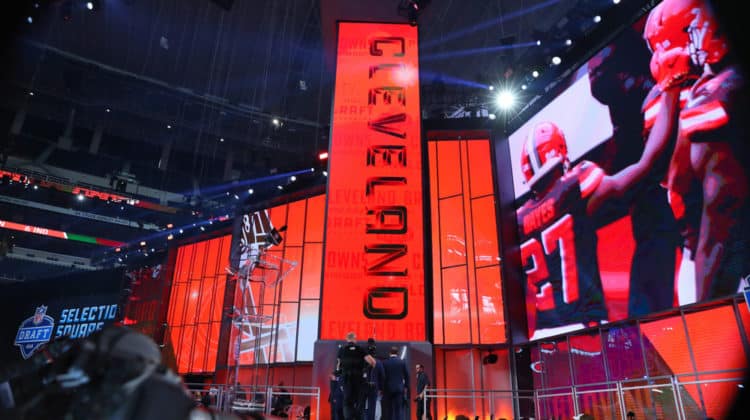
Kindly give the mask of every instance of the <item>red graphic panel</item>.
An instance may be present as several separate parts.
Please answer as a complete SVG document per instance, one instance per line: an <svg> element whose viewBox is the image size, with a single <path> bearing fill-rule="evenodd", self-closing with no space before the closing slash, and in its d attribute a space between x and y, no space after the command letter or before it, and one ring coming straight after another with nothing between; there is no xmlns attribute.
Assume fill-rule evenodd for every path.
<svg viewBox="0 0 750 420"><path fill-rule="evenodd" d="M490 148L488 139L465 140L446 140L430 137L428 152L430 167L431 226L432 233L434 333L435 344L488 344L505 342L505 325L503 307L497 224L497 209L494 194Z"/></svg>
<svg viewBox="0 0 750 420"><path fill-rule="evenodd" d="M511 385L510 367L507 350L496 350L488 352L477 349L464 349L454 350L435 348L435 374L433 379L428 367L427 372L432 387L440 389L450 389L451 398L435 398L431 410L432 418L439 419L477 418L486 419L504 419L513 418L513 401L506 393L500 392L493 393L486 390L501 390L510 389ZM490 363L487 358L491 353L496 359Z"/></svg>
<svg viewBox="0 0 750 420"><path fill-rule="evenodd" d="M686 322L696 366L696 372L717 372L712 374L700 374L697 379L709 382L702 384L701 392L708 416L716 418L725 418L737 394L738 388L738 381L728 380L742 377L744 371L747 367L747 359L741 350L743 345L738 328L733 306L728 305L685 315ZM740 312L747 312L744 302L739 308ZM721 382L712 382L716 380L725 380ZM732 372L718 372L732 370Z"/></svg>
<svg viewBox="0 0 750 420"><path fill-rule="evenodd" d="M179 373L192 373L211 372L215 370L221 320L221 308L223 304L226 280L224 270L229 261L231 235L221 237L184 246L178 248L174 271L167 320L168 328L168 340L177 360L177 369Z"/></svg>
<svg viewBox="0 0 750 420"><path fill-rule="evenodd" d="M461 177L455 175L462 172L459 148L459 141L436 142L437 154L440 155L434 166L431 162L431 167L436 166L438 169L439 197L442 198L453 196L462 193ZM436 180L431 179L431 183Z"/></svg>
<svg viewBox="0 0 750 420"><path fill-rule="evenodd" d="M406 24L339 23L337 68L330 151L324 275L320 339L341 339L350 330L365 338L374 334L381 340L425 340L422 178L417 33L417 28Z"/></svg>

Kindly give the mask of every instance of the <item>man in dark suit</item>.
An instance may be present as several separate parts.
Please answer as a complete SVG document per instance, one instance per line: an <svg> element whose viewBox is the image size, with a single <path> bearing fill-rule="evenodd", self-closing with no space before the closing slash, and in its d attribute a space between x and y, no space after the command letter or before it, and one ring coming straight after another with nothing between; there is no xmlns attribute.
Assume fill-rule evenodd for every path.
<svg viewBox="0 0 750 420"><path fill-rule="evenodd" d="M404 420L404 404L405 398L408 393L409 373L405 361L399 358L398 352L398 347L391 347L389 358L383 362L385 374L385 380L382 401L382 418L385 420Z"/></svg>
<svg viewBox="0 0 750 420"><path fill-rule="evenodd" d="M367 370L367 377L368 387L367 385L364 419L367 420L376 420L376 410L379 398L383 391L385 376L385 372L383 366L383 362L377 358L377 351L374 339L369 337L368 342L368 354L374 358L376 363L375 366L369 366Z"/></svg>

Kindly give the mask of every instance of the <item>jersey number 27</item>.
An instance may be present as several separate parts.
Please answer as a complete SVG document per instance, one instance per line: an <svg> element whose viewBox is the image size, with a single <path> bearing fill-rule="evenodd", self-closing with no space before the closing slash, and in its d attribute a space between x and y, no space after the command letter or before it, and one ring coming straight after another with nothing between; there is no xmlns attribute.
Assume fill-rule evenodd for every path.
<svg viewBox="0 0 750 420"><path fill-rule="evenodd" d="M579 296L577 262L574 238L573 219L570 214L566 214L541 232L541 243L535 238L530 239L521 245L521 256L530 290L537 290L536 297L536 306L539 311L547 311L555 308L553 288L547 264L547 257L559 251L561 264L560 271L561 277L560 282L562 289L563 301L568 304L576 301Z"/></svg>

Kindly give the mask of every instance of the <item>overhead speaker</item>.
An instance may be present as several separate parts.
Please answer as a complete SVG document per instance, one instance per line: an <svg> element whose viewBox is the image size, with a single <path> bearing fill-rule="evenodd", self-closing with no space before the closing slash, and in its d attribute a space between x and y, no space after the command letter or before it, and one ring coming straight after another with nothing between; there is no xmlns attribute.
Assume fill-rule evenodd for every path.
<svg viewBox="0 0 750 420"><path fill-rule="evenodd" d="M234 0L211 0L212 2L216 4L220 7L228 11L231 9L234 2Z"/></svg>

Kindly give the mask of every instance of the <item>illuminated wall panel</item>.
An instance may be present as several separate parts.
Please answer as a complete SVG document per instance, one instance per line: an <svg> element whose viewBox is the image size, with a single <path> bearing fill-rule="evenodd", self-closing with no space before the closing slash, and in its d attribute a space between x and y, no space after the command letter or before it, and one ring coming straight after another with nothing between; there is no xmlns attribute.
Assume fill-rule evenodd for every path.
<svg viewBox="0 0 750 420"><path fill-rule="evenodd" d="M690 354L687 350L687 338L681 317L672 317L640 324L644 340L646 367L649 376L689 373L694 371Z"/></svg>
<svg viewBox="0 0 750 420"><path fill-rule="evenodd" d="M436 369L434 378L430 377L432 386L441 389L451 389L450 395L454 398L438 398L431 411L433 418L438 419L448 418L452 419L459 415L463 415L473 419L476 414L481 418L508 419L513 418L513 402L509 394L498 393L490 397L479 392L474 392L470 390L511 390L510 368L507 350L493 351L498 360L494 363L486 363L482 360L490 353L477 349L460 349L456 350L436 349L434 360Z"/></svg>
<svg viewBox="0 0 750 420"><path fill-rule="evenodd" d="M686 322L696 368L696 372L713 372L696 376L698 380L709 381L720 379L738 378L738 372L747 367L747 358L741 350L743 346L736 320L733 306L723 306L721 307L685 315ZM737 382L710 382L703 384L700 388L708 416L716 418L725 418L729 407L733 402L737 388ZM746 311L746 306L739 306L740 311ZM726 370L735 370L730 373Z"/></svg>
<svg viewBox="0 0 750 420"><path fill-rule="evenodd" d="M167 318L168 330L168 344L174 351L177 363L178 373L196 373L211 372L215 370L221 319L221 309L224 297L226 279L224 270L229 260L231 236L227 235L217 238L179 247L177 251Z"/></svg>
<svg viewBox="0 0 750 420"><path fill-rule="evenodd" d="M622 386L625 409L635 411L637 419L654 417L677 418L677 410L682 410L687 418L724 418L736 397L747 368L747 348L741 333L745 321L750 319L746 304L741 300L732 303L663 318L603 329L566 337L548 338L518 350L517 354L531 353L531 362L521 361L517 368L533 377L533 387L540 396L537 417L546 418L568 417L573 408L570 396L572 385L586 393L579 393L577 403L579 410L591 413L596 418L620 418L622 413L614 390L618 381ZM680 408L673 393L672 380L677 384L676 390L680 393Z"/></svg>
<svg viewBox="0 0 750 420"><path fill-rule="evenodd" d="M312 360L314 342L317 338L318 331L322 258L322 230L325 207L324 195L318 195L254 213L249 219L262 221L265 226L279 228L285 226L286 230L281 233L283 239L280 244L269 247L266 251L271 263L279 265L279 270L256 271L253 276L256 280L263 276L275 282L281 271L289 270L275 286L262 287L258 281L251 282L251 292L248 296L249 312L265 315L265 320L256 322L245 328L241 340L240 360L242 365L266 363L281 363ZM234 366L239 333L236 321L231 334L228 358L229 365ZM243 307L242 291L239 282L235 291L235 307ZM234 237L238 242L242 236L241 230ZM247 234L248 241L253 235Z"/></svg>
<svg viewBox="0 0 750 420"><path fill-rule="evenodd" d="M330 149L323 297L320 339L342 339L349 330L368 338L376 329L378 338L384 340L426 340L425 326L422 179L417 27L406 24L389 24L340 22L338 28L337 66Z"/></svg>
<svg viewBox="0 0 750 420"><path fill-rule="evenodd" d="M496 204L494 194L489 139L465 140L453 140L431 139L428 143L428 155L430 167L431 225L432 234L433 276L434 344L485 344L502 343L506 341L496 216Z"/></svg>

